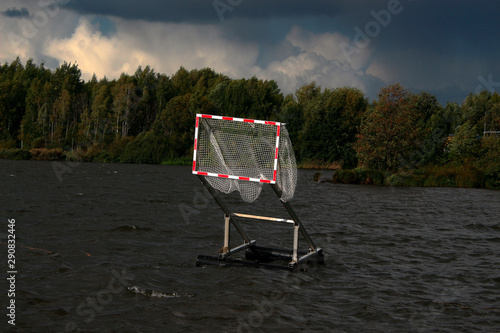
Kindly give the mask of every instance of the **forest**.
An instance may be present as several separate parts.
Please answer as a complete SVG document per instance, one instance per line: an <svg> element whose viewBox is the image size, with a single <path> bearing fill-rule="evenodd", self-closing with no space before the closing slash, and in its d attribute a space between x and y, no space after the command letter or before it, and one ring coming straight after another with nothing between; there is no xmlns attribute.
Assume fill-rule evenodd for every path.
<svg viewBox="0 0 500 333"><path fill-rule="evenodd" d="M195 115L200 113L279 121L287 124L299 166L303 168L336 169L332 181L339 183L361 183L366 184L500 188L500 94L486 90L475 94L471 93L462 103L449 102L442 107L435 96L426 92L412 93L397 83L381 88L377 100L371 101L359 89L348 87L329 89L318 86L313 82L299 88L294 94L284 95L275 81L261 80L255 77L248 79L232 79L209 68L189 70L182 67L170 77L149 67L139 67L133 75L124 73L117 79L98 78L94 75L90 81L84 81L77 64L65 63L54 70L47 69L43 63L37 66L31 58L24 64L18 59L0 66L0 158L46 160L71 160L91 162L189 164L192 156Z"/></svg>

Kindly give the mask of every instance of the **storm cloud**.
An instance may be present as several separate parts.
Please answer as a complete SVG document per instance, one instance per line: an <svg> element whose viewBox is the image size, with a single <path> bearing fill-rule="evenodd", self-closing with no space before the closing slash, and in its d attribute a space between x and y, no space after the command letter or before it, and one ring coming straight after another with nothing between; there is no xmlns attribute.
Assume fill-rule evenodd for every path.
<svg viewBox="0 0 500 333"><path fill-rule="evenodd" d="M98 0L73 0L66 5L67 8L82 14L105 15L114 16L126 19L162 22L187 23L217 23L221 21L219 13L223 13L223 19L273 19L287 17L295 18L306 16L326 16L330 17L336 14L340 8L334 1L314 0L310 1L296 0L285 1L281 0L245 0L210 0L166 1L146 0L142 1L126 0L110 0L106 1Z"/></svg>
<svg viewBox="0 0 500 333"><path fill-rule="evenodd" d="M496 15L500 8L500 3L464 1L366 0L355 1L341 0L286 1L280 0L193 0L189 1L73 0L49 0L38 2L23 0L9 0L0 5L0 38L3 46L0 52L0 61L12 61L17 54L25 60L30 57L56 66L64 61L77 62L87 80L94 73L100 77L116 78L123 72L133 72L139 66L151 65L156 71L172 74L181 66L189 69L207 67L236 78L256 76L260 78L276 80L284 93L292 93L302 85L313 81L325 88L352 86L362 89L370 99L376 98L379 88L398 81L414 92L426 91L435 94L442 103L449 101L461 102L467 94L482 88L495 87L500 78L500 65L497 60L500 49ZM57 13L43 21L48 6ZM18 36L21 42L14 50L11 36ZM29 38L23 35L30 23L34 32Z"/></svg>
<svg viewBox="0 0 500 333"><path fill-rule="evenodd" d="M30 16L29 11L28 9L23 7L23 8L20 9L16 8L11 8L1 12L2 15L6 17L15 18L25 18Z"/></svg>

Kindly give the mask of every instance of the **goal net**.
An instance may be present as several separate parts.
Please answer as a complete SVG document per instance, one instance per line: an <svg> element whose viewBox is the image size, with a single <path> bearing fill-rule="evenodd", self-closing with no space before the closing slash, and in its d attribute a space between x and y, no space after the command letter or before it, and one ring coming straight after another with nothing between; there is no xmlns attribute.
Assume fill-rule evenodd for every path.
<svg viewBox="0 0 500 333"><path fill-rule="evenodd" d="M297 180L297 173L296 162L291 142L285 124L277 122L197 114L196 123L193 163L193 174L207 176L207 180L212 187L227 194L237 190L245 202L250 203L257 199L261 192L263 184L276 184L282 192L281 199L286 202L293 198Z"/></svg>

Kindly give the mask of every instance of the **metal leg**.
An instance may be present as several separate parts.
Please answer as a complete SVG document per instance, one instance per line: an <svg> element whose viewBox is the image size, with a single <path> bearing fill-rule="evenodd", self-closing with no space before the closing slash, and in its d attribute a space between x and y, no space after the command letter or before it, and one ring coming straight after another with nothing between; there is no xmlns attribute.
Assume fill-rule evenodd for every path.
<svg viewBox="0 0 500 333"><path fill-rule="evenodd" d="M227 253L230 251L230 246L229 242L230 238L230 216L226 215L225 216L225 229L224 242L224 246L222 250L222 253L226 254Z"/></svg>
<svg viewBox="0 0 500 333"><path fill-rule="evenodd" d="M291 264L294 264L298 262L298 246L299 238L298 240L299 230L299 225L294 225L294 234L293 251L292 260Z"/></svg>

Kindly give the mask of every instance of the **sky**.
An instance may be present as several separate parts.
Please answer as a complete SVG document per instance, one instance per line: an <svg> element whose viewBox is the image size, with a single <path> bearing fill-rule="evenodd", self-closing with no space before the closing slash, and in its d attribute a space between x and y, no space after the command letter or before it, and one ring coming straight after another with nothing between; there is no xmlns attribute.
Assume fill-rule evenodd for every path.
<svg viewBox="0 0 500 333"><path fill-rule="evenodd" d="M424 91L434 94L443 106L447 101L461 103L468 94L486 90L500 92L500 32L498 21L500 1L405 0L187 0L181 1L137 0L3 0L0 4L0 63L11 62L18 56L24 62L31 58L53 70L65 62L77 64L85 81L95 73L98 78L117 79L121 73L133 74L139 66L149 66L157 72L172 75L182 66L188 70L209 67L234 79L254 77L266 80L275 80L284 94L292 94L303 85L314 82L323 88L356 87L363 91L370 100L375 100L381 88L394 83L400 83L415 94Z"/></svg>

